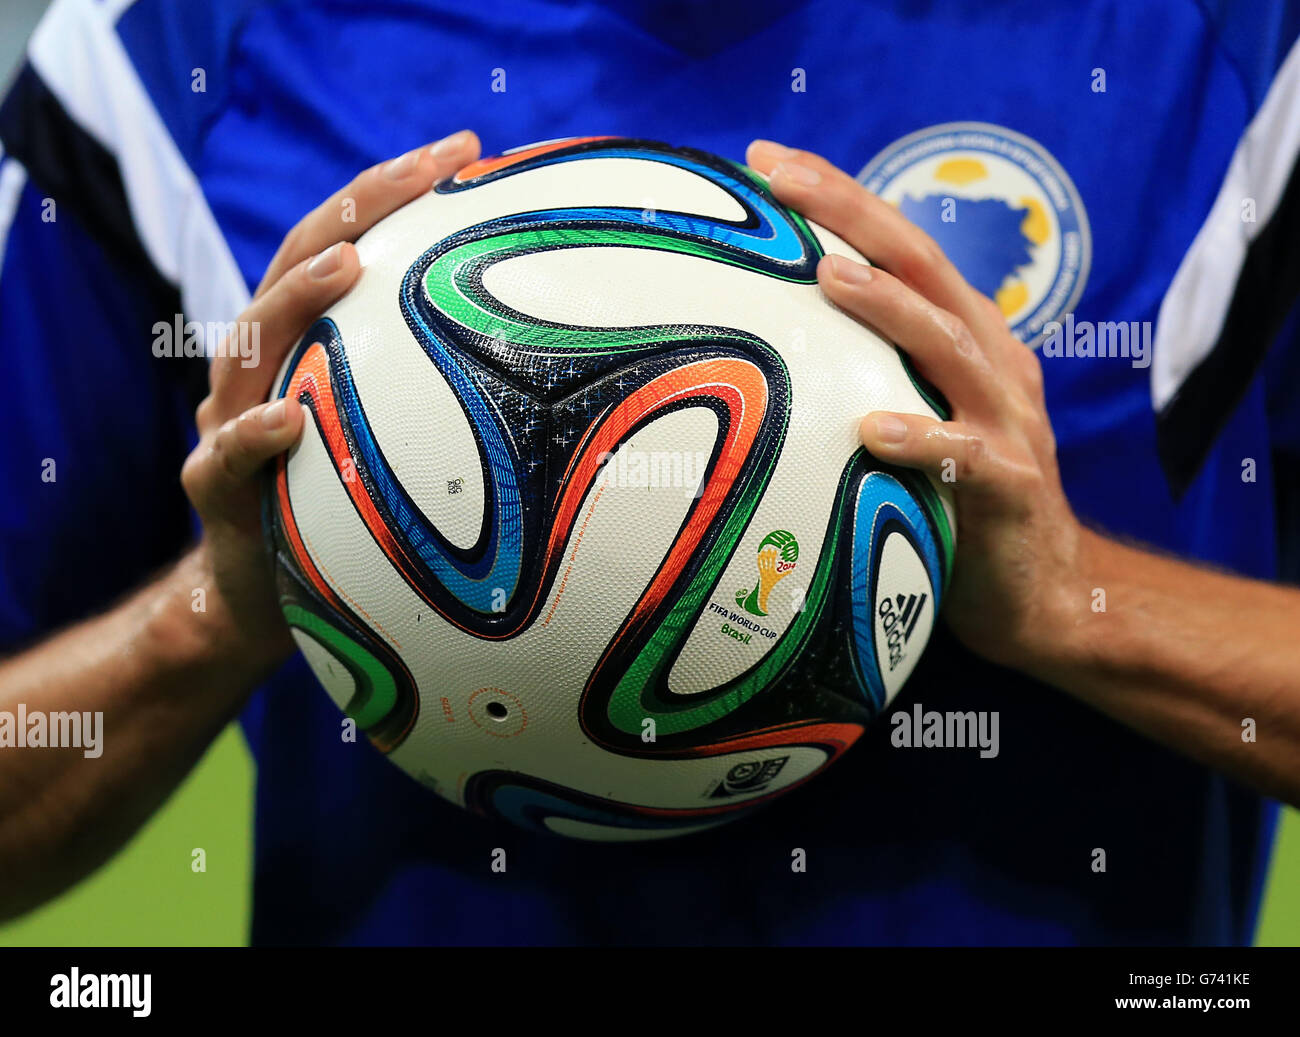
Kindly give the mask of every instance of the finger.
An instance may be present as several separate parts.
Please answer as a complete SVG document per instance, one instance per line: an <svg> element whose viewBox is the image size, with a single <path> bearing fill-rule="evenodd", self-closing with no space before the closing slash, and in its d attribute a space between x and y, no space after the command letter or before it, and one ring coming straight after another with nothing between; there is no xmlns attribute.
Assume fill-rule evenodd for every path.
<svg viewBox="0 0 1300 1037"><path fill-rule="evenodd" d="M991 465L983 437L963 422L941 422L931 417L889 412L873 412L863 419L860 428L861 441L870 453L882 461L925 471L938 481L977 490L995 485L995 466Z"/></svg>
<svg viewBox="0 0 1300 1037"><path fill-rule="evenodd" d="M1006 377L1019 377L1019 372L999 375L965 323L952 314L940 308L886 272L840 256L827 256L819 263L818 278L822 288L830 300L901 347L913 361L920 373L937 387L952 404L957 414L995 415L1005 409Z"/></svg>
<svg viewBox="0 0 1300 1037"><path fill-rule="evenodd" d="M292 266L340 241L353 241L377 222L426 191L437 181L449 176L479 156L480 143L473 131L463 130L427 147L423 147L369 168L310 212L289 232L267 269L256 294L264 293Z"/></svg>
<svg viewBox="0 0 1300 1037"><path fill-rule="evenodd" d="M1025 345L1018 353L1014 354L1021 383L1027 392L1030 399L1038 408L1046 409L1044 377L1039 352Z"/></svg>
<svg viewBox="0 0 1300 1037"><path fill-rule="evenodd" d="M303 427L302 407L297 401L282 399L269 403L261 404L226 422L190 455L181 471L182 485L202 516L209 517L220 512L222 508L268 461L291 446L297 439Z"/></svg>
<svg viewBox="0 0 1300 1037"><path fill-rule="evenodd" d="M342 242L292 268L264 294L253 301L239 320L250 340L257 343L256 360L252 364L239 350L225 349L212 358L210 371L211 405L199 414L201 433L265 399L272 381L285 355L295 346L314 320L353 285L360 271L360 262L354 245Z"/></svg>
<svg viewBox="0 0 1300 1037"><path fill-rule="evenodd" d="M756 141L746 154L750 165L769 176L771 189L779 199L839 236L876 265L884 268L937 305L959 316L978 336L994 330L989 313L974 290L930 236L904 217L898 209L867 191L859 183L818 155L766 141Z"/></svg>
<svg viewBox="0 0 1300 1037"><path fill-rule="evenodd" d="M1008 328L1006 316L995 301L976 289L975 294L978 305L984 309L988 320L1004 330Z"/></svg>

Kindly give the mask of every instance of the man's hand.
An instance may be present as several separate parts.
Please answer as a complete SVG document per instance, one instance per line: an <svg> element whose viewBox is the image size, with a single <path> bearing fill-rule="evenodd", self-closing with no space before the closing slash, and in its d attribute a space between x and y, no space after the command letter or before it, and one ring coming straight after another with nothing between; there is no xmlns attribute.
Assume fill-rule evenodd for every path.
<svg viewBox="0 0 1300 1037"><path fill-rule="evenodd" d="M42 702L60 710L103 714L107 730L98 759L86 760L78 749L0 754L0 920L21 912L61 890L101 863L158 807L244 702L258 679L291 650L262 545L257 474L265 463L295 442L303 427L302 409L295 401L264 402L282 359L320 313L351 287L360 269L352 238L478 156L478 139L466 131L368 170L302 220L282 243L242 321L260 322L260 363L245 369L237 356L213 359L209 394L197 411L200 442L184 466L182 480L204 523L202 542L169 571L111 609L0 662L0 709L11 711L23 702ZM344 199L355 201L356 222L343 222ZM206 591L206 612L193 611L193 592Z"/></svg>
<svg viewBox="0 0 1300 1037"><path fill-rule="evenodd" d="M264 403L279 365L318 315L350 288L361 270L353 241L374 224L479 156L479 143L473 132L463 131L428 147L422 147L367 170L306 216L288 234L271 263L248 309L239 318L241 326L260 325L260 362L247 368L236 352L211 360L209 393L196 412L200 441L182 468L182 484L203 521L204 532L196 559L207 592L210 633L226 652L234 651L247 658L277 662L293 649L278 607L262 541L257 475L269 461L295 443L303 427L302 407L292 399ZM355 221L343 221L345 211L355 215Z"/></svg>
<svg viewBox="0 0 1300 1037"><path fill-rule="evenodd" d="M830 255L818 266L819 281L828 298L902 348L948 399L954 412L949 422L904 414L870 413L861 424L863 444L880 459L941 475L951 461L958 517L957 557L944 615L955 633L973 652L1049 683L1145 734L1279 798L1300 806L1300 654L1294 634L1300 627L1300 591L1218 573L1127 546L1080 526L1062 491L1037 355L1010 335L995 304L971 288L928 236L841 171L815 155L759 140L749 149L749 164L769 176L776 197L853 245L873 266ZM1106 609L1092 609L1095 588L1106 591Z"/></svg>
<svg viewBox="0 0 1300 1037"><path fill-rule="evenodd" d="M875 265L868 266L841 256L825 256L817 272L822 289L833 302L906 351L919 371L947 397L953 412L949 422L910 414L872 413L862 421L863 444L881 460L924 470L955 485L958 516L957 557L943 614L956 635L972 651L1005 665L1026 667L1051 647L1041 642L1056 618L1076 614L1088 595L1078 587L1087 538L1063 493L1056 462L1054 439L1044 403L1042 374L1037 354L1012 336L995 304L970 286L929 236L822 157L759 140L748 150L749 165L768 175L776 197L847 241Z"/></svg>

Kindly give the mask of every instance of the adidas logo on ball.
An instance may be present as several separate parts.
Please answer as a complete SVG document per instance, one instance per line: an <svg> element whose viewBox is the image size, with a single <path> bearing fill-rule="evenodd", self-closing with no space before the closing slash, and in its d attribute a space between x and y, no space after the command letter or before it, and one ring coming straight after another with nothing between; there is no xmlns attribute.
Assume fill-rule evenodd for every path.
<svg viewBox="0 0 1300 1037"><path fill-rule="evenodd" d="M891 672L903 659L906 646L911 637L928 597L927 593L905 595L900 593L893 599L886 597L882 599L879 609L887 639L889 655L889 665Z"/></svg>

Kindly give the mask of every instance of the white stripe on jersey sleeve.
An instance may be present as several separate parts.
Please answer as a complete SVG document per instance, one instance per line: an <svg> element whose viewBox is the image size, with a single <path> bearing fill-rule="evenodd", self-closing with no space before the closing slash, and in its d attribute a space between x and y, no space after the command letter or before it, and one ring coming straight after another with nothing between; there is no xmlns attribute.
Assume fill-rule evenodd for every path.
<svg viewBox="0 0 1300 1037"><path fill-rule="evenodd" d="M9 234L23 188L26 182L26 172L19 162L13 159L0 159L0 268L2 268Z"/></svg>
<svg viewBox="0 0 1300 1037"><path fill-rule="evenodd" d="M186 318L201 322L233 320L247 305L250 293L196 180L153 105L112 24L127 3L96 4L89 0L55 0L30 41L28 55L31 64L71 117L116 158L137 233L159 273L178 286Z"/></svg>
<svg viewBox="0 0 1300 1037"><path fill-rule="evenodd" d="M1152 401L1156 411L1162 411L1198 364L1209 354L1221 333L1249 245L1275 212L1300 150L1300 42L1293 46L1274 79L1263 102L1234 151L1225 179L1207 218L1184 257L1161 304L1156 325L1151 372ZM1255 222L1242 221L1244 199L1255 200Z"/></svg>

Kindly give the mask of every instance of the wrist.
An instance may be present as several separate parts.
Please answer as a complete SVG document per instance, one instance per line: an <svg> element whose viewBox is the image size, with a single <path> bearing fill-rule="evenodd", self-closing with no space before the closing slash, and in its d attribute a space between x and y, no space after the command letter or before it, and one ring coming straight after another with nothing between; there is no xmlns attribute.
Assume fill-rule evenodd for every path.
<svg viewBox="0 0 1300 1037"><path fill-rule="evenodd" d="M1121 564L1116 555L1124 549L1119 544L1078 523L1071 532L1072 543L1067 562L1058 577L1045 587L1038 620L1034 625L1035 633L1026 652L1021 670L1042 681L1060 687L1069 686L1077 675L1099 665L1099 635L1112 626L1106 622L1108 591Z"/></svg>
<svg viewBox="0 0 1300 1037"><path fill-rule="evenodd" d="M265 676L287 657L293 646L286 633L283 639L250 637L220 590L206 547L201 543L189 551L154 587L147 606L145 637L154 654L166 665L180 669L214 669L246 681L255 681Z"/></svg>

